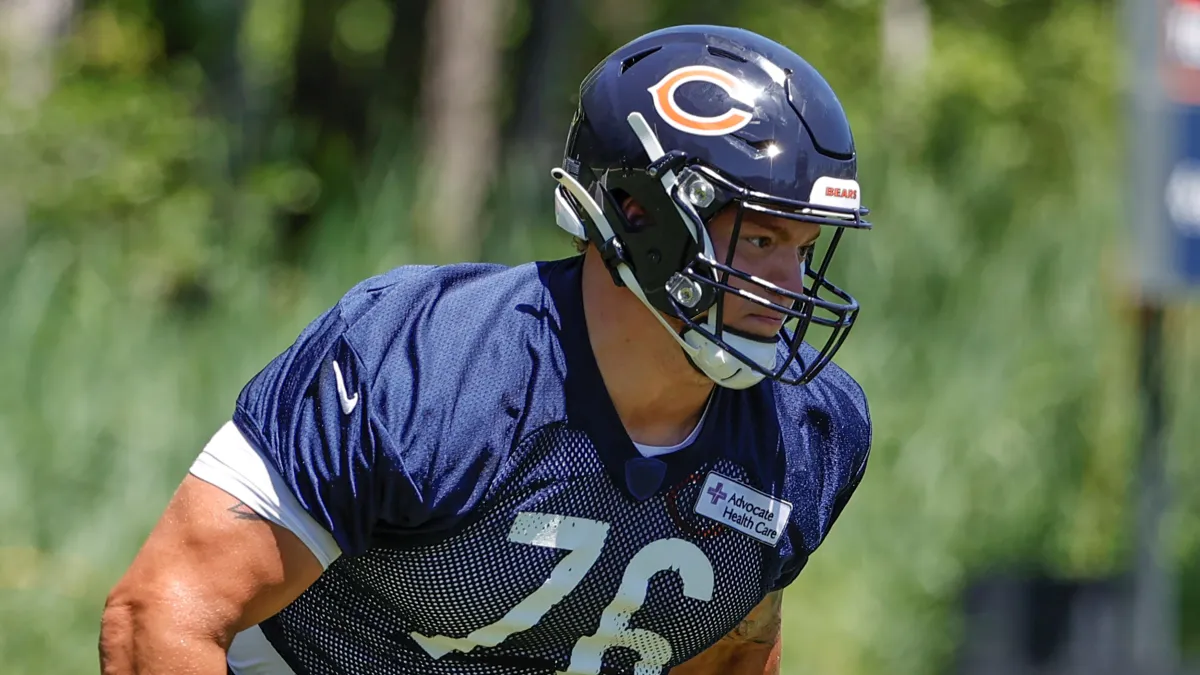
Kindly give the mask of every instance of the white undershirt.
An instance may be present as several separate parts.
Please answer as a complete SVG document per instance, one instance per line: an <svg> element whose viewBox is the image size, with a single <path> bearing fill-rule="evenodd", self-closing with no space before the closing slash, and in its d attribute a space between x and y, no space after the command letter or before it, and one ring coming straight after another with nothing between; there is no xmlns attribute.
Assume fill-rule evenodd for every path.
<svg viewBox="0 0 1200 675"><path fill-rule="evenodd" d="M691 445L697 438L703 425L704 420L711 405L712 397L711 394L706 403L700 419L688 436L680 443L670 446L657 446L638 443L634 442L635 447L639 453L644 457L658 457L673 453L683 449Z"/></svg>
<svg viewBox="0 0 1200 675"><path fill-rule="evenodd" d="M676 452L685 448L692 444L698 436L707 412L707 407L705 412L695 427L690 433L688 437L681 442L671 446L657 446L638 443L634 442L635 447L640 454L645 457L657 457L667 455Z"/></svg>

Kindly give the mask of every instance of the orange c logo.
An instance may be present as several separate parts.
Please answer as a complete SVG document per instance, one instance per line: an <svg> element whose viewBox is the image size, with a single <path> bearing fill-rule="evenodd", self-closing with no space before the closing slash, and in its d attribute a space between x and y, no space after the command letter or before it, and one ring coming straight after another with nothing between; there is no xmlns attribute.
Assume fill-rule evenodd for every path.
<svg viewBox="0 0 1200 675"><path fill-rule="evenodd" d="M708 66L692 65L674 70L649 89L657 112L670 126L687 133L705 136L722 136L738 130L747 125L753 118L753 113L733 108L718 116L700 116L689 113L680 108L675 99L676 90L684 84L691 82L705 82L718 86L733 98L744 98L746 86L743 82L723 70Z"/></svg>

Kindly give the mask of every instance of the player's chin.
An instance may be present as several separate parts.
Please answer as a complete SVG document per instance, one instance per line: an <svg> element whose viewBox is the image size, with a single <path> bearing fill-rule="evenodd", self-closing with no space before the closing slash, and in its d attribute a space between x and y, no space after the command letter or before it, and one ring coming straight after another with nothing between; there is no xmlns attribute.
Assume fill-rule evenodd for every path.
<svg viewBox="0 0 1200 675"><path fill-rule="evenodd" d="M728 325L735 332L750 337L766 340L770 340L776 338L782 329L783 323L782 317L774 317L762 314L749 314Z"/></svg>

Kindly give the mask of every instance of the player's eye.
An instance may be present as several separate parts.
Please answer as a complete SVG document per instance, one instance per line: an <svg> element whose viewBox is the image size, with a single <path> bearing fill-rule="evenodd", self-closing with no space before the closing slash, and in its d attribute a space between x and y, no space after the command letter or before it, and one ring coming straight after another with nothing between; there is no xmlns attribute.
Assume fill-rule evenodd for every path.
<svg viewBox="0 0 1200 675"><path fill-rule="evenodd" d="M799 260L811 264L812 258L816 247L815 243L805 246L799 247L797 250L797 256Z"/></svg>
<svg viewBox="0 0 1200 675"><path fill-rule="evenodd" d="M749 236L742 239L756 248L764 249L769 247L773 243L771 237L767 236Z"/></svg>

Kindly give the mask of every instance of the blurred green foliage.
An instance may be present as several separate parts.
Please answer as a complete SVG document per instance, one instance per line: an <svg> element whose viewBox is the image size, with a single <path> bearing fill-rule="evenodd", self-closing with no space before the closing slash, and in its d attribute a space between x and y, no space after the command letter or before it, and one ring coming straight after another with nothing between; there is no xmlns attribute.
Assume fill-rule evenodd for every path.
<svg viewBox="0 0 1200 675"><path fill-rule="evenodd" d="M880 71L880 3L863 0L743 3L611 0L586 4L570 81L557 84L556 129L566 131L574 81L617 44L655 25L711 20L756 29L798 50L826 74L849 108L859 142L862 182L877 230L846 238L836 272L866 308L840 359L870 394L876 430L871 471L828 542L788 594L784 672L857 675L946 673L958 639L958 595L972 575L990 569L1038 569L1065 575L1099 576L1123 572L1130 557L1130 485L1137 439L1132 288L1122 187L1123 127L1120 37L1111 3L1064 0L930 1L934 31L928 70L915 82L893 83ZM0 396L0 648L7 674L94 672L98 617L106 592L129 561L196 453L229 412L239 387L354 281L400 264L423 261L411 235L408 207L415 177L411 114L371 115L366 159L355 156L356 139L325 135L286 104L308 31L299 2L248 1L233 45L247 94L243 110L223 109L211 58L179 50L156 2L100 0L84 3L56 54L54 88L36 103L0 102ZM1173 542L1184 581L1184 643L1200 649L1200 493L1187 489L1200 475L1193 445L1200 423L1189 405L1200 370L1200 317L1194 309L1174 312L1169 323L1175 409L1172 475L1179 499ZM510 263L571 252L551 220L548 179L532 195L497 192L488 215L486 258ZM376 0L333 3L332 59L364 77L382 67L394 7ZM515 0L508 51L518 50L529 28L529 0ZM229 16L198 11L182 25L207 36Z"/></svg>

